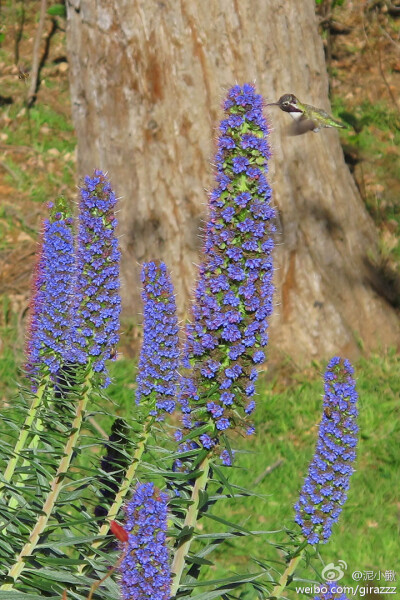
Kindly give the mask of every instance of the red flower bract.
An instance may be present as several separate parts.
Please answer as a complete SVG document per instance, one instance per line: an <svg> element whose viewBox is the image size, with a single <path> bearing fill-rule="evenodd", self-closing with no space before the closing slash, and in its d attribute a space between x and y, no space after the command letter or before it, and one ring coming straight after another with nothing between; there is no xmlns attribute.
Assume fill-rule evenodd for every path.
<svg viewBox="0 0 400 600"><path fill-rule="evenodd" d="M111 521L110 526L111 531L115 537L121 541L122 542L127 542L128 540L128 534L126 530L115 521Z"/></svg>

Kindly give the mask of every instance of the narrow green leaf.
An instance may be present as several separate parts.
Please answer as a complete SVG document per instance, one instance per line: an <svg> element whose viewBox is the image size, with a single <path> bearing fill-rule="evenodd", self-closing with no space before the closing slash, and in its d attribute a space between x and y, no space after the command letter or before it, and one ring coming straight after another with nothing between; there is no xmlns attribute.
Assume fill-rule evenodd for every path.
<svg viewBox="0 0 400 600"><path fill-rule="evenodd" d="M37 544L36 548L48 548L50 549L76 545L78 546L87 542L91 543L98 536L80 536L82 537L63 538L58 541L52 541L48 543Z"/></svg>
<svg viewBox="0 0 400 600"><path fill-rule="evenodd" d="M259 572L255 573L244 575L246 574L233 575L230 577L219 579L204 581L196 581L187 585L184 581L180 587L185 588L193 588L209 586L223 585L225 589L222 591L227 592L229 591L229 586L246 583L253 581L263 575L264 575L264 571Z"/></svg>
<svg viewBox="0 0 400 600"><path fill-rule="evenodd" d="M209 502L209 498L208 493L204 490L205 491L201 490L199 492L199 511Z"/></svg>
<svg viewBox="0 0 400 600"><path fill-rule="evenodd" d="M177 536L176 540L181 540L184 538L190 538L193 534L194 528L192 527L186 526L182 528L182 529Z"/></svg>
<svg viewBox="0 0 400 600"><path fill-rule="evenodd" d="M212 468L214 473L218 476L218 479L222 485L223 485L228 489L232 496L234 495L234 492L232 487L230 483L225 476L222 471L219 467L213 464Z"/></svg>
<svg viewBox="0 0 400 600"><path fill-rule="evenodd" d="M253 535L251 531L239 525L217 516L209 513L203 513L203 515L202 516L216 521L220 523L224 524L230 527L235 531L242 532L240 533L244 533L247 535Z"/></svg>
<svg viewBox="0 0 400 600"><path fill-rule="evenodd" d="M23 592L15 591L0 591L0 599L3 600L43 600L43 596L34 595L30 594L27 594Z"/></svg>
<svg viewBox="0 0 400 600"><path fill-rule="evenodd" d="M32 573L37 576L41 578L45 578L49 579L53 581L59 581L63 582L76 584L80 584L84 583L84 577L78 577L70 573L66 570L57 571L57 570L45 568L39 569L25 569L25 573Z"/></svg>
<svg viewBox="0 0 400 600"><path fill-rule="evenodd" d="M212 539L227 538L225 539L237 537L241 535L257 535L276 534L281 532L283 530L274 530L272 531L250 531L249 534L245 534L241 531L233 532L219 532L204 534L196 534L193 538L197 540L200 539Z"/></svg>
<svg viewBox="0 0 400 600"><path fill-rule="evenodd" d="M231 591L228 589L222 589L218 590L215 590L203 593L199 595L193 596L196 600L212 600L216 598L222 598L226 592Z"/></svg>
<svg viewBox="0 0 400 600"><path fill-rule="evenodd" d="M187 556L186 559L186 563L189 564L194 564L211 566L215 563L204 558L202 558L197 555L195 556Z"/></svg>

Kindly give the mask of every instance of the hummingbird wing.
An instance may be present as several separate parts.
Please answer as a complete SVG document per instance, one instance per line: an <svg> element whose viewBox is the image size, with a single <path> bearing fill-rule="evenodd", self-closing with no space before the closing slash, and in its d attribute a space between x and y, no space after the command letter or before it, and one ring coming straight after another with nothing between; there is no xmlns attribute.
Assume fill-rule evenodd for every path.
<svg viewBox="0 0 400 600"><path fill-rule="evenodd" d="M292 136L301 135L309 131L313 131L316 133L322 128L345 128L346 125L336 120L324 110L318 109L310 105L303 105L304 111L303 113L290 113L294 121L288 129L288 134Z"/></svg>
<svg viewBox="0 0 400 600"><path fill-rule="evenodd" d="M312 131L316 129L316 124L313 120L308 118L303 115L300 117L293 121L287 129L288 135L293 136L301 135L307 133L308 131Z"/></svg>

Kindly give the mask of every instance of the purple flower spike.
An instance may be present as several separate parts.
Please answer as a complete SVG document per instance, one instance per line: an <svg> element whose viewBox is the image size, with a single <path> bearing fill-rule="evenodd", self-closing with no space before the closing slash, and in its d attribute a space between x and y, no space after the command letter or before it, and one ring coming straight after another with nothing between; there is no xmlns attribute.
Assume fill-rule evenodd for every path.
<svg viewBox="0 0 400 600"><path fill-rule="evenodd" d="M110 382L105 371L105 360L115 357L115 347L119 340L119 317L121 309L119 271L120 252L115 231L117 223L114 213L116 198L106 177L101 171L95 170L93 178L85 177L85 184L81 189L77 257L77 266L78 276L75 294L75 302L73 334L76 353L74 361L84 364L90 361L94 370L102 374L101 379L105 387Z"/></svg>
<svg viewBox="0 0 400 600"><path fill-rule="evenodd" d="M171 578L166 538L167 522L167 508L168 498L167 494L160 492L151 482L137 485L132 499L126 508L126 520L124 528L129 534L127 545L127 553L121 564L120 570L122 576L120 584L122 592L122 597L126 600L170 600Z"/></svg>
<svg viewBox="0 0 400 600"><path fill-rule="evenodd" d="M144 315L144 332L137 379L136 404L146 402L150 405L151 413L161 421L164 413L172 413L175 407L175 400L179 362L179 348L178 327L173 286L164 263L149 262L143 265L142 272Z"/></svg>
<svg viewBox="0 0 400 600"><path fill-rule="evenodd" d="M266 359L262 349L268 342L268 321L273 309L273 267L271 255L274 245L272 238L275 228L272 223L275 213L270 203L271 190L265 177L270 152L267 141L268 129L262 113L262 98L250 84L231 88L225 103L226 118L221 122L216 161L216 188L210 193L209 212L204 251L205 257L201 265L195 297L192 322L186 329L187 337L183 360L183 364L187 371L182 379L180 400L184 414L195 410L192 428L198 423L210 423L210 431L199 440L206 449L218 445L219 437L228 430L253 431L249 416L254 409L254 401L248 400L255 392L254 383L258 373L255 368Z"/></svg>
<svg viewBox="0 0 400 600"><path fill-rule="evenodd" d="M43 226L41 247L36 268L31 307L31 315L27 346L27 362L26 369L32 379L36 380L40 372L46 369L54 378L62 366L71 359L70 321L72 305L72 291L76 275L73 232L73 223L67 203L63 198L59 198L53 203L49 204L50 212L50 218L46 219Z"/></svg>
<svg viewBox="0 0 400 600"><path fill-rule="evenodd" d="M358 412L356 408L358 396L356 392L352 366L348 360L335 357L329 362L325 375L325 393L323 405L324 409L315 454L309 468L309 473L304 482L298 502L295 506L296 514L295 521L300 525L305 536L311 544L323 543L327 542L332 532L332 525L337 522L347 495L350 476L353 472L352 464L355 460L358 428L357 423Z"/></svg>
<svg viewBox="0 0 400 600"><path fill-rule="evenodd" d="M330 581L324 583L319 586L319 590L318 595L314 597L314 600L349 600L345 593L343 593L343 586L341 586L340 582L334 581Z"/></svg>

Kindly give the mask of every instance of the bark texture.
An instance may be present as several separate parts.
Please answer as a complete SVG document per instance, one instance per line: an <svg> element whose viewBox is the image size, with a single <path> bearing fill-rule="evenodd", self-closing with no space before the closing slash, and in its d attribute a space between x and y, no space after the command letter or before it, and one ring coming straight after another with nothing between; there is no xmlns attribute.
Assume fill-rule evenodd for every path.
<svg viewBox="0 0 400 600"><path fill-rule="evenodd" d="M167 0L153 3L145 0L68 0L68 47L73 114L78 140L78 160L80 176L98 167L108 171L117 194L122 197L119 216L123 257L123 300L126 314L134 315L141 311L138 284L139 264L146 259L161 258L170 266L181 310L191 294L195 280L202 225L206 215L206 190L213 186L211 161L215 148L215 129L222 114L221 105L226 89L235 83L256 82L257 89L269 102L290 91L304 101L329 110L328 85L322 43L317 29L313 0L304 0L301 4L279 0L215 0L206 3L193 0ZM290 117L275 107L268 109L273 151L270 177L279 214L276 284L277 309L272 326L271 344L301 364L338 353L354 357L361 346L367 350L399 343L399 319L390 302L390 292L379 272L376 233L344 161L337 132L331 129L292 138L284 135Z"/></svg>

